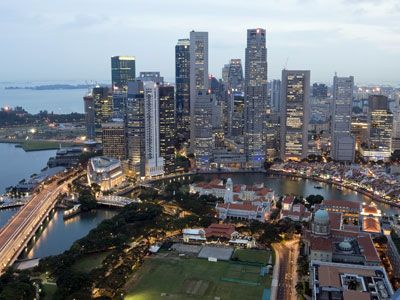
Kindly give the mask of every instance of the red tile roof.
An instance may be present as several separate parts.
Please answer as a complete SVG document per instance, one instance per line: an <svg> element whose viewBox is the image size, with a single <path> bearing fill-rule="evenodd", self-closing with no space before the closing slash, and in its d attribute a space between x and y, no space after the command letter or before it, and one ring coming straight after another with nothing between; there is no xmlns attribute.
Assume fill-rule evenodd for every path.
<svg viewBox="0 0 400 300"><path fill-rule="evenodd" d="M338 207L351 210L358 210L360 209L360 205L358 202L346 200L323 200L322 205L328 208L333 207Z"/></svg>
<svg viewBox="0 0 400 300"><path fill-rule="evenodd" d="M218 207L221 208L238 210L255 211L256 213L257 209L257 206L253 206L252 204L248 203L242 203L244 204L238 203L221 203L217 204L217 209Z"/></svg>
<svg viewBox="0 0 400 300"><path fill-rule="evenodd" d="M209 237L216 237L231 238L232 233L235 232L235 228L234 225L230 224L221 224L213 223L215 224L211 224L208 228L205 229L207 239Z"/></svg>

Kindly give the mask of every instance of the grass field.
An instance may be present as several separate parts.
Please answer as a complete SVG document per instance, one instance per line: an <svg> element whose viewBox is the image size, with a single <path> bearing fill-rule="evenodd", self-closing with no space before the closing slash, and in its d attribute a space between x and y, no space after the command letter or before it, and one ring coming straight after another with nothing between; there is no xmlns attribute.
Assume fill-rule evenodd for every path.
<svg viewBox="0 0 400 300"><path fill-rule="evenodd" d="M238 261L244 262L255 263L259 263L265 265L269 264L270 257L273 253L270 251L265 250L247 249L236 249L233 255L233 259L237 258ZM274 258L272 255L272 264L274 264Z"/></svg>
<svg viewBox="0 0 400 300"><path fill-rule="evenodd" d="M103 261L107 256L110 252L101 252L103 253L90 254L85 256L74 263L72 267L73 270L87 273L96 268L101 267Z"/></svg>
<svg viewBox="0 0 400 300"><path fill-rule="evenodd" d="M43 286L45 294L44 299L45 300L49 300L53 299L53 296L57 289L57 285L53 284L44 283Z"/></svg>
<svg viewBox="0 0 400 300"><path fill-rule="evenodd" d="M33 151L46 150L59 149L60 143L62 147L68 147L72 145L71 143L61 143L53 141L38 141L32 140L30 141L26 141L21 144L22 149L26 151Z"/></svg>
<svg viewBox="0 0 400 300"><path fill-rule="evenodd" d="M128 281L126 300L159 300L172 299L176 300L191 299L213 299L218 296L222 300L228 299L233 300L261 299L264 288L270 287L271 281L270 276L263 277L259 277L260 267L237 265L231 262L210 262L204 259L192 258L164 257L154 257L145 260L143 266L133 275L134 279ZM230 278L234 280L252 281L254 284L232 282L221 280L223 278Z"/></svg>

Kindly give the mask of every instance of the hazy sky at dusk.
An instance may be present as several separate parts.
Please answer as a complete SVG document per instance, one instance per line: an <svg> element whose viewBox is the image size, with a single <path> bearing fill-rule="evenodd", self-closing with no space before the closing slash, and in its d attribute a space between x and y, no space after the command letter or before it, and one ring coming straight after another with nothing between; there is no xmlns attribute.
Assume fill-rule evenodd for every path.
<svg viewBox="0 0 400 300"><path fill-rule="evenodd" d="M258 1L224 0L149 0L143 1L128 0L0 0L0 81L29 80L110 80L110 55L135 55L137 60L137 71L160 71L167 80L174 80L174 47L178 38L188 37L191 29L209 32L209 44L210 72L220 77L222 65L232 58L244 58L247 28L262 27L267 28L269 79L278 78L288 57L288 69L311 69L312 81L331 82L335 70L340 75L354 75L357 83L389 83L400 85L400 2L396 0L262 0Z"/></svg>

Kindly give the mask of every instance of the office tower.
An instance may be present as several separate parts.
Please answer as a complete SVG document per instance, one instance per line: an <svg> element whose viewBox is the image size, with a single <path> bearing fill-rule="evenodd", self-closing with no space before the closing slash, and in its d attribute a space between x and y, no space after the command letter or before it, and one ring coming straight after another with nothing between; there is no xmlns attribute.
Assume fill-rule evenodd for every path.
<svg viewBox="0 0 400 300"><path fill-rule="evenodd" d="M198 169L199 168L209 167L213 143L212 130L212 100L209 93L208 60L208 32L198 32L192 31L190 34L190 101L191 119L190 142L190 147L195 156Z"/></svg>
<svg viewBox="0 0 400 300"><path fill-rule="evenodd" d="M156 83L157 84L162 84L164 83L164 79L161 75L160 77L160 72L140 72L138 79L138 80L145 81L152 81Z"/></svg>
<svg viewBox="0 0 400 300"><path fill-rule="evenodd" d="M106 122L112 117L113 111L112 101L112 97L109 93L109 87L104 87L96 86L92 91L92 95L94 100L95 120L95 136L98 141L101 141L102 134L101 129L101 124Z"/></svg>
<svg viewBox="0 0 400 300"><path fill-rule="evenodd" d="M282 160L300 160L307 156L308 146L309 103L310 89L310 71L296 70L282 70L282 77L281 110L281 116L280 121L281 125L280 142L280 155Z"/></svg>
<svg viewBox="0 0 400 300"><path fill-rule="evenodd" d="M175 47L175 74L176 96L176 112L177 132L186 140L188 140L190 136L190 39L179 39L177 44Z"/></svg>
<svg viewBox="0 0 400 300"><path fill-rule="evenodd" d="M368 112L369 138L369 149L378 152L375 159L384 159L389 157L391 153L391 143L393 123L393 115L389 110L389 106L388 97L381 95L371 95L368 99L368 105L369 103Z"/></svg>
<svg viewBox="0 0 400 300"><path fill-rule="evenodd" d="M113 112L113 116L119 118L123 118L125 114L126 109L127 95L127 91L117 90L115 90L112 94Z"/></svg>
<svg viewBox="0 0 400 300"><path fill-rule="evenodd" d="M146 158L145 147L145 123L144 112L145 108L144 101L144 87L142 81L134 81L128 83L128 90L126 114L128 149L128 153L129 167L135 176L141 177L145 177L145 162Z"/></svg>
<svg viewBox="0 0 400 300"><path fill-rule="evenodd" d="M231 110L229 111L230 119L228 132L230 137L236 140L241 137L243 137L244 123L244 93L242 92L235 92L231 94Z"/></svg>
<svg viewBox="0 0 400 300"><path fill-rule="evenodd" d="M355 155L355 139L351 134L352 109L353 105L354 76L346 77L339 77L335 75L333 81L333 97L331 123L331 140L332 145L331 150L331 155L334 160L346 162L353 162Z"/></svg>
<svg viewBox="0 0 400 300"><path fill-rule="evenodd" d="M392 151L399 150L400 150L400 97L396 99L395 99L394 103L393 114L393 122L392 141Z"/></svg>
<svg viewBox="0 0 400 300"><path fill-rule="evenodd" d="M87 139L91 140L95 139L95 118L94 99L92 95L93 94L89 94L83 97L84 101L85 122Z"/></svg>
<svg viewBox="0 0 400 300"><path fill-rule="evenodd" d="M225 64L222 69L222 81L225 83L229 82L228 81L229 74L229 70L230 64Z"/></svg>
<svg viewBox="0 0 400 300"><path fill-rule="evenodd" d="M273 112L280 112L281 91L281 80L273 80L271 84L271 108Z"/></svg>
<svg viewBox="0 0 400 300"><path fill-rule="evenodd" d="M230 91L238 92L242 92L244 83L243 76L243 72L242 68L241 59L231 59L229 64L228 75L228 87Z"/></svg>
<svg viewBox="0 0 400 300"><path fill-rule="evenodd" d="M167 86L159 85L159 121L160 143L160 155L164 160L164 170L166 174L174 173L175 169L175 148L176 136L175 113L175 107L174 86Z"/></svg>
<svg viewBox="0 0 400 300"><path fill-rule="evenodd" d="M248 167L262 167L265 157L265 138L263 134L264 119L267 106L267 60L266 37L266 33L265 29L256 28L247 30L247 45L245 53L245 119L244 142L244 148Z"/></svg>
<svg viewBox="0 0 400 300"><path fill-rule="evenodd" d="M134 81L136 77L135 68L135 57L131 56L113 56L111 58L112 80L112 86L113 90L117 89L121 89L126 90L129 81Z"/></svg>
<svg viewBox="0 0 400 300"><path fill-rule="evenodd" d="M103 155L105 156L122 160L126 159L126 135L125 124L123 119L113 119L108 122L102 124L102 139Z"/></svg>
<svg viewBox="0 0 400 300"><path fill-rule="evenodd" d="M314 98L323 99L327 98L328 96L328 89L327 85L320 83L321 84L315 83L314 83L312 87L312 95Z"/></svg>

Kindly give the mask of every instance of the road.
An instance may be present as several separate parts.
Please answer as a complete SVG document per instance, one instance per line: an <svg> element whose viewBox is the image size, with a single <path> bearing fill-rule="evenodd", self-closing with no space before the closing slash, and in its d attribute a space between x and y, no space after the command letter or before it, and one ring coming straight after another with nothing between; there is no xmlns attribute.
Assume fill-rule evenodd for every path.
<svg viewBox="0 0 400 300"><path fill-rule="evenodd" d="M5 268L11 265L17 258L25 246L41 224L43 220L54 207L57 200L57 196L65 189L67 188L67 184L73 179L71 179L59 185L57 184L57 180L44 186L44 188L30 199L9 221L0 231L0 275L4 272ZM55 177L59 179L64 177Z"/></svg>
<svg viewBox="0 0 400 300"><path fill-rule="evenodd" d="M282 300L293 300L297 299L296 294L295 286L297 283L297 264L298 250L299 240L295 239L285 243L275 244L273 245L276 255L276 269L274 269L273 280L273 284L272 288L271 299Z"/></svg>

